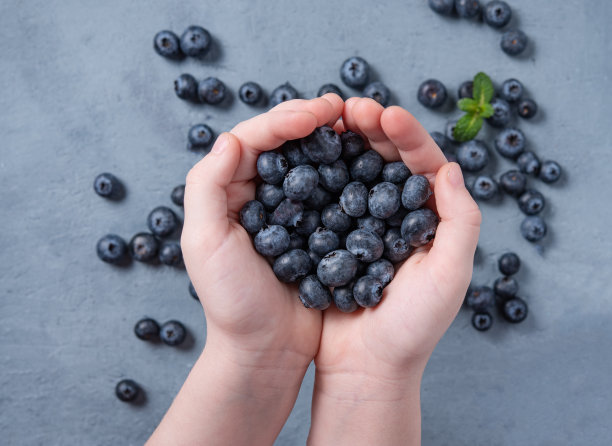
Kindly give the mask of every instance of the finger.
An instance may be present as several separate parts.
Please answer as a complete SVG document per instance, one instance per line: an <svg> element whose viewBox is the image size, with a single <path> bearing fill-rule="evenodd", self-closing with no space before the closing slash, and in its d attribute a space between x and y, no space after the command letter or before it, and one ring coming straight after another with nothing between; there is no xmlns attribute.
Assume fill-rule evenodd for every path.
<svg viewBox="0 0 612 446"><path fill-rule="evenodd" d="M317 118L317 127L325 125L332 126L341 114L344 103L342 99L337 95L332 93L328 93L320 97L309 100L301 99L297 99L284 102L270 110L279 111L287 110L294 111L308 111L314 114Z"/></svg>
<svg viewBox="0 0 612 446"><path fill-rule="evenodd" d="M381 117L381 122L382 128L388 137L394 144L397 148L402 159L412 173L419 174L435 174L447 161L440 149L433 140L429 134L411 114L405 110L397 106L391 106L384 110Z"/></svg>
<svg viewBox="0 0 612 446"><path fill-rule="evenodd" d="M381 119L384 109L379 103L369 98L360 98L355 103L351 110L355 122L365 137L370 142L370 147L376 150L387 161L395 161L400 160L400 156L396 147L390 140L384 131L381 125Z"/></svg>
<svg viewBox="0 0 612 446"><path fill-rule="evenodd" d="M342 119L338 119L334 125L331 127L337 132L335 133L342 134L346 130L343 123Z"/></svg>
<svg viewBox="0 0 612 446"><path fill-rule="evenodd" d="M356 104L360 98L355 97L351 97L345 101L344 108L342 115L342 122L343 120L345 130L349 130L355 133L359 134L365 138L365 136L359 127L355 119L353 109Z"/></svg>

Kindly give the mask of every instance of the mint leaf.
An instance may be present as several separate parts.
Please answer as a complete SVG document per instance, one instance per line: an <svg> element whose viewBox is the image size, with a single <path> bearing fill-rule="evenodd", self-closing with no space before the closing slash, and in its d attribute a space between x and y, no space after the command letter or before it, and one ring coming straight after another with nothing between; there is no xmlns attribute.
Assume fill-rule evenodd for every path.
<svg viewBox="0 0 612 446"><path fill-rule="evenodd" d="M482 108L480 114L483 118L488 118L494 114L494 110L492 106L488 103L486 103Z"/></svg>
<svg viewBox="0 0 612 446"><path fill-rule="evenodd" d="M483 122L483 118L477 114L466 114L457 121L454 129L453 136L455 140L462 142L470 140L474 138L478 133L481 127Z"/></svg>
<svg viewBox="0 0 612 446"><path fill-rule="evenodd" d="M468 98L463 98L458 101L457 105L460 110L470 113L474 113L479 112L480 107L478 103L474 99Z"/></svg>
<svg viewBox="0 0 612 446"><path fill-rule="evenodd" d="M490 102L493 97L494 93L494 88L491 80L484 72L480 72L475 75L473 82L473 96L474 100L478 103L480 107L484 107L484 105Z"/></svg>

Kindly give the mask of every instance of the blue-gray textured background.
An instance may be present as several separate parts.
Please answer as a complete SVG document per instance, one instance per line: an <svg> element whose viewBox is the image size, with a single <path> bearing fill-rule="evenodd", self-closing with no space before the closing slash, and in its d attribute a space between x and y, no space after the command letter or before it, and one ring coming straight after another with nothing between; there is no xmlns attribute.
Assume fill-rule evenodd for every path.
<svg viewBox="0 0 612 446"><path fill-rule="evenodd" d="M312 97L323 82L339 82L338 67L346 57L357 54L366 58L395 95L395 102L412 111L429 130L440 130L452 113L428 112L415 101L416 86L427 77L440 78L454 95L458 84L483 69L498 83L509 77L519 77L542 108L536 120L519 123L533 149L543 158L557 159L565 169L564 180L552 186L534 182L549 200L544 214L551 231L540 252L521 238L517 229L522 216L512 199L482 206L484 220L474 282L491 284L496 276L495 258L506 249L517 250L525 264L518 277L532 313L522 326L509 326L498 320L488 334L471 329L468 312L463 310L436 350L427 368L422 387L423 443L427 445L607 445L611 443L612 297L608 280L612 270L609 222L611 185L610 24L612 3L602 0L531 1L511 0L516 22L531 38L530 51L522 58L510 58L499 51L499 32L477 22L439 17L428 9L424 0L373 2L287 1L42 1L5 1L0 4L0 136L1 229L0 234L0 443L8 445L72 445L142 444L160 420L205 343L204 315L188 293L185 271L137 264L122 270L99 262L94 253L95 240L109 231L128 237L145 227L146 214L158 204L170 205L169 194L200 156L185 150L186 132L195 123L206 122L219 133L257 112L236 101L230 109L191 105L175 98L171 82L181 72L219 76L233 91L246 80L259 81L268 91L289 79L305 97ZM216 61L172 63L155 55L151 37L165 27L180 33L189 24L201 24L210 30L219 46ZM183 320L196 340L191 349L176 349L141 342L132 335L133 323L142 316ZM309 427L310 369L293 412L276 444L304 444ZM118 204L101 199L92 192L92 179L103 170L113 172L127 184L128 197ZM146 405L135 407L118 402L113 393L114 383L125 376L139 381L147 392ZM511 165L498 159L495 164L498 173Z"/></svg>

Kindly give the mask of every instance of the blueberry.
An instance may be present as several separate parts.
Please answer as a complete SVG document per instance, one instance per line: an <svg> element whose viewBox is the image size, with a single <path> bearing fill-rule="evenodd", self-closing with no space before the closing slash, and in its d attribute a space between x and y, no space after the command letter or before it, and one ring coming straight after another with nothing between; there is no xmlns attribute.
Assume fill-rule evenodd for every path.
<svg viewBox="0 0 612 446"><path fill-rule="evenodd" d="M209 77L202 80L198 83L198 96L200 101L208 104L215 105L221 103L225 99L226 95L226 86L222 81L215 77Z"/></svg>
<svg viewBox="0 0 612 446"><path fill-rule="evenodd" d="M283 253L289 248L290 240L289 234L283 226L277 225L271 225L261 230L254 236L254 245L256 250L262 255L276 257Z"/></svg>
<svg viewBox="0 0 612 446"><path fill-rule="evenodd" d="M547 183L554 183L560 178L561 174L561 166L557 162L549 160L542 163L541 168L539 174L539 178L543 181Z"/></svg>
<svg viewBox="0 0 612 446"><path fill-rule="evenodd" d="M398 186L389 182L380 182L370 190L368 196L368 209L371 215L380 219L385 219L395 214L399 209L401 205L401 195Z"/></svg>
<svg viewBox="0 0 612 446"><path fill-rule="evenodd" d="M379 235L373 232L362 229L358 229L349 233L346 240L346 249L350 252L359 260L368 263L378 260L382 256L384 249L384 245L382 240Z"/></svg>
<svg viewBox="0 0 612 446"><path fill-rule="evenodd" d="M439 219L429 208L424 208L409 212L404 219L402 223L401 230L402 237L413 247L419 247L425 245L434 239Z"/></svg>
<svg viewBox="0 0 612 446"><path fill-rule="evenodd" d="M531 242L536 242L542 239L546 235L547 229L546 224L543 219L538 216L528 216L522 221L520 228L522 236L526 239Z"/></svg>
<svg viewBox="0 0 612 446"><path fill-rule="evenodd" d="M533 117L537 112L538 108L536 102L530 99L523 99L518 103L517 108L517 112L519 116L525 119L529 119Z"/></svg>
<svg viewBox="0 0 612 446"><path fill-rule="evenodd" d="M301 301L306 308L311 308L319 310L325 310L331 304L332 298L329 289L320 282L316 275L308 275L299 283L299 297Z"/></svg>
<svg viewBox="0 0 612 446"><path fill-rule="evenodd" d="M521 263L519 256L515 253L511 252L507 252L502 255L498 260L498 267L500 272L506 276L509 276L515 274L519 271Z"/></svg>
<svg viewBox="0 0 612 446"><path fill-rule="evenodd" d="M389 89L382 82L376 81L369 84L364 88L363 92L363 96L374 100L384 107L386 107L389 103L391 98L391 94Z"/></svg>
<svg viewBox="0 0 612 446"><path fill-rule="evenodd" d="M183 53L191 57L202 57L209 51L212 42L212 38L207 30L199 26L194 25L187 28L180 38L180 47Z"/></svg>
<svg viewBox="0 0 612 446"><path fill-rule="evenodd" d="M317 96L320 97L324 95L329 93L333 93L336 94L342 98L344 97L342 92L338 86L334 84L330 83L322 85L317 93Z"/></svg>
<svg viewBox="0 0 612 446"><path fill-rule="evenodd" d="M354 298L352 290L353 288L353 284L349 284L341 287L335 287L333 291L333 299L334 303L339 310L344 313L350 313L354 311L359 307Z"/></svg>
<svg viewBox="0 0 612 446"><path fill-rule="evenodd" d="M213 141L214 136L213 132L211 128L205 124L196 124L189 129L188 136L189 147L193 149L197 149L206 148L210 146Z"/></svg>
<svg viewBox="0 0 612 446"><path fill-rule="evenodd" d="M366 213L368 205L368 191L366 187L363 183L355 181L348 184L346 186L343 190L339 200L342 211L352 217L361 217Z"/></svg>
<svg viewBox="0 0 612 446"><path fill-rule="evenodd" d="M341 142L342 148L341 155L344 160L349 160L354 158L362 154L364 150L365 143L362 137L358 134L351 131L346 131L341 134Z"/></svg>
<svg viewBox="0 0 612 446"><path fill-rule="evenodd" d="M323 256L317 268L317 275L320 281L325 285L332 287L343 286L349 283L356 275L358 266L358 262L353 254L346 250L335 250Z"/></svg>
<svg viewBox="0 0 612 446"><path fill-rule="evenodd" d="M445 135L449 141L454 142L458 142L454 137L454 130L456 126L457 122L457 120L450 120L452 121L448 121L445 127Z"/></svg>
<svg viewBox="0 0 612 446"><path fill-rule="evenodd" d="M495 146L499 154L507 158L515 159L525 150L526 141L523 133L521 130L514 128L505 128L496 137L495 142Z"/></svg>
<svg viewBox="0 0 612 446"><path fill-rule="evenodd" d="M129 245L130 254L134 260L144 262L152 261L157 255L159 247L159 243L153 235L148 233L138 233L130 240Z"/></svg>
<svg viewBox="0 0 612 446"><path fill-rule="evenodd" d="M497 97L492 99L490 103L493 109L493 115L487 118L487 122L494 127L506 127L510 120L510 107L509 103L505 100Z"/></svg>
<svg viewBox="0 0 612 446"><path fill-rule="evenodd" d="M288 249L303 249L305 245L305 242L303 237L295 232L291 232L290 235L290 240Z"/></svg>
<svg viewBox="0 0 612 446"><path fill-rule="evenodd" d="M463 170L471 172L475 172L483 169L488 164L489 158L488 148L483 141L474 139L463 143L459 146L456 153L457 157L457 161Z"/></svg>
<svg viewBox="0 0 612 446"><path fill-rule="evenodd" d="M282 282L289 283L294 282L306 276L311 269L311 260L309 255L304 250L298 249L292 249L276 258L273 265L273 270L278 279Z"/></svg>
<svg viewBox="0 0 612 446"><path fill-rule="evenodd" d="M262 89L260 85L254 82L250 81L243 84L239 89L238 95L241 101L246 104L250 105L254 105L258 103L262 99L263 93Z"/></svg>
<svg viewBox="0 0 612 446"><path fill-rule="evenodd" d="M141 392L140 386L134 381L129 379L125 379L118 382L115 388L115 393L117 397L122 401L127 402L135 400Z"/></svg>
<svg viewBox="0 0 612 446"><path fill-rule="evenodd" d="M317 185L319 180L319 175L316 169L309 165L301 165L291 169L285 177L283 184L283 190L286 197L293 200L304 200L309 197Z"/></svg>
<svg viewBox="0 0 612 446"><path fill-rule="evenodd" d="M435 12L442 15L452 15L454 8L454 0L428 0L429 7Z"/></svg>
<svg viewBox="0 0 612 446"><path fill-rule="evenodd" d="M177 96L181 99L192 101L197 101L198 97L197 92L198 85L196 79L190 74L184 73L174 80L174 90Z"/></svg>
<svg viewBox="0 0 612 446"><path fill-rule="evenodd" d="M379 279L385 288L392 280L394 276L394 269L393 265L389 260L385 259L381 259L369 264L367 268L367 274L375 277Z"/></svg>
<svg viewBox="0 0 612 446"><path fill-rule="evenodd" d="M181 265L183 260L181 248L179 243L175 242L164 242L160 245L158 256L161 263L170 266L177 266Z"/></svg>
<svg viewBox="0 0 612 446"><path fill-rule="evenodd" d="M434 131L430 133L431 137L438 146L443 152L450 151L450 150L452 146L452 142L442 133L437 131Z"/></svg>
<svg viewBox="0 0 612 446"><path fill-rule="evenodd" d="M501 49L507 54L513 56L517 55L523 52L526 48L528 43L528 39L525 33L520 30L516 29L512 29L507 31L503 33L500 43Z"/></svg>
<svg viewBox="0 0 612 446"><path fill-rule="evenodd" d="M311 163L310 159L305 155L301 148L301 140L292 140L285 142L281 148L282 152L288 163L290 167L295 167L299 165Z"/></svg>
<svg viewBox="0 0 612 446"><path fill-rule="evenodd" d="M137 322L134 328L134 332L137 337L142 340L153 340L158 338L159 336L160 327L156 321L150 318L144 318Z"/></svg>
<svg viewBox="0 0 612 446"><path fill-rule="evenodd" d="M159 206L150 212L147 218L147 224L150 231L155 235L159 237L165 237L173 233L177 228L179 224L176 216L170 208L163 206Z"/></svg>
<svg viewBox="0 0 612 446"><path fill-rule="evenodd" d="M340 156L342 151L342 145L340 136L329 126L325 125L316 129L309 135L301 140L301 148L305 155L312 161L316 163L330 164L337 160Z"/></svg>
<svg viewBox="0 0 612 446"><path fill-rule="evenodd" d="M506 299L514 297L518 291L518 282L514 278L507 276L496 279L494 286L494 290L496 295Z"/></svg>
<svg viewBox="0 0 612 446"><path fill-rule="evenodd" d="M176 320L172 320L164 323L160 328L160 337L162 341L166 344L170 346L176 346L181 344L185 340L187 331L183 324Z"/></svg>
<svg viewBox="0 0 612 446"><path fill-rule="evenodd" d="M95 193L102 197L112 199L117 199L122 198L124 190L122 183L113 175L109 173L100 173L94 180L93 186Z"/></svg>
<svg viewBox="0 0 612 446"><path fill-rule="evenodd" d="M359 278L355 283L353 287L353 296L356 302L362 307L368 308L376 306L380 301L382 297L384 287L381 281L376 277L370 275L366 275Z"/></svg>
<svg viewBox="0 0 612 446"><path fill-rule="evenodd" d="M428 108L437 108L443 105L447 97L447 91L445 86L439 81L435 79L428 79L421 84L418 89L417 96L418 101L424 106Z"/></svg>
<svg viewBox="0 0 612 446"><path fill-rule="evenodd" d="M296 89L288 82L277 87L271 92L269 101L271 108L279 104L290 100L297 99L299 95Z"/></svg>
<svg viewBox="0 0 612 446"><path fill-rule="evenodd" d="M381 172L384 164L384 161L380 154L374 150L368 150L353 160L350 167L350 173L353 181L359 181L365 183L373 182Z"/></svg>
<svg viewBox="0 0 612 446"><path fill-rule="evenodd" d="M428 180L424 175L414 175L407 179L402 190L401 199L403 206L408 210L415 210L423 206L431 196L433 193Z"/></svg>
<svg viewBox="0 0 612 446"><path fill-rule="evenodd" d="M96 251L98 256L102 261L113 264L118 264L125 260L127 252L128 251L126 242L120 237L114 234L107 234L98 241L96 247Z"/></svg>
<svg viewBox="0 0 612 446"><path fill-rule="evenodd" d="M470 289L466 295L465 304L470 308L476 311L484 311L493 305L495 300L493 291L490 287L484 286L476 287Z"/></svg>
<svg viewBox="0 0 612 446"><path fill-rule="evenodd" d="M333 200L333 196L327 191L322 187L319 184L313 191L309 197L303 202L308 208L313 210L322 211L324 207L331 203Z"/></svg>
<svg viewBox="0 0 612 446"><path fill-rule="evenodd" d="M484 19L487 24L492 27L497 28L502 28L510 22L512 16L512 12L510 6L504 1L495 0L489 2L484 9Z"/></svg>
<svg viewBox="0 0 612 446"><path fill-rule="evenodd" d="M502 98L509 102L515 102L519 100L522 96L524 88L521 82L516 79L509 79L503 82L501 90L501 94ZM490 3L495 3L494 1Z"/></svg>
<svg viewBox="0 0 612 446"><path fill-rule="evenodd" d="M321 220L325 227L330 229L335 232L342 232L346 231L351 227L352 221L351 217L347 214L344 211L339 204L331 204L326 206L323 210L321 214Z"/></svg>
<svg viewBox="0 0 612 446"><path fill-rule="evenodd" d="M481 331L486 331L491 328L493 321L492 315L488 312L484 311L474 312L471 321L472 325L476 330Z"/></svg>
<svg viewBox="0 0 612 446"><path fill-rule="evenodd" d="M189 288L189 292L193 299L198 300L199 302L199 298L196 290L192 283L190 281Z"/></svg>
<svg viewBox="0 0 612 446"><path fill-rule="evenodd" d="M274 211L270 214L268 223L274 225L281 225L286 227L291 226L295 226L301 219L303 215L304 207L302 203L298 201L294 201L287 198L280 203Z"/></svg>
<svg viewBox="0 0 612 446"><path fill-rule="evenodd" d="M460 84L458 91L458 99L467 98L473 98L473 81L469 80L470 81L465 81Z"/></svg>
<svg viewBox="0 0 612 446"><path fill-rule="evenodd" d="M407 166L401 161L386 163L383 168L382 173L382 177L384 181L389 182L396 184L402 184L410 177L411 173Z"/></svg>
<svg viewBox="0 0 612 446"><path fill-rule="evenodd" d="M337 160L330 164L322 164L318 166L319 180L321 185L330 192L341 192L348 183L349 181L349 174L347 166L342 160Z"/></svg>
<svg viewBox="0 0 612 446"><path fill-rule="evenodd" d="M184 204L184 199L185 185L181 185L174 187L171 193L171 199L174 204L178 206L183 206Z"/></svg>
<svg viewBox="0 0 612 446"><path fill-rule="evenodd" d="M311 260L311 263L312 271L316 272L316 270L322 258L322 257L315 253L315 252L308 250L308 254Z"/></svg>
<svg viewBox="0 0 612 446"><path fill-rule="evenodd" d="M520 196L524 192L526 185L527 180L524 174L516 170L511 170L502 174L499 181L502 190L508 194L512 196Z"/></svg>
<svg viewBox="0 0 612 446"><path fill-rule="evenodd" d="M399 228L389 228L383 237L383 241L385 249L383 254L385 258L389 260L393 263L397 263L408 258L413 249L402 237Z"/></svg>
<svg viewBox="0 0 612 446"><path fill-rule="evenodd" d="M171 31L164 30L157 33L154 37L154 49L160 56L172 59L180 59L183 55L180 48L180 43L179 39L177 35Z"/></svg>
<svg viewBox="0 0 612 446"><path fill-rule="evenodd" d="M261 230L266 221L266 215L263 204L256 200L250 200L244 204L240 211L239 218L240 216L240 222L247 232L254 234Z"/></svg>
<svg viewBox="0 0 612 446"><path fill-rule="evenodd" d="M538 191L533 189L527 189L519 196L518 200L518 204L521 211L527 215L535 215L540 213L543 209L545 205L545 199L543 195Z"/></svg>
<svg viewBox="0 0 612 446"><path fill-rule="evenodd" d="M357 222L357 227L360 229L364 229L373 232L377 234L381 237L385 234L386 228L385 221L374 217L370 215L366 215L366 216L359 218Z"/></svg>
<svg viewBox="0 0 612 446"><path fill-rule="evenodd" d="M280 203L285 197L282 187L266 183L261 183L256 190L256 200L260 202L266 210L274 210Z"/></svg>
<svg viewBox="0 0 612 446"><path fill-rule="evenodd" d="M517 164L521 172L528 174L534 175L538 175L541 168L540 161L534 152L528 151L524 151L517 159Z"/></svg>
<svg viewBox="0 0 612 446"><path fill-rule="evenodd" d="M339 245L339 239L336 233L328 229L319 227L316 231L311 234L308 239L308 244L309 250L320 256L323 256L332 251L337 249Z"/></svg>
<svg viewBox="0 0 612 446"><path fill-rule="evenodd" d="M490 176L482 175L477 177L472 186L471 191L472 196L476 199L485 200L489 200L493 198L497 194L498 188L497 183Z"/></svg>
<svg viewBox="0 0 612 446"><path fill-rule="evenodd" d="M320 226L321 222L320 213L315 210L305 210L303 213L302 218L296 223L295 228L296 226L295 232L299 235L306 237L310 236Z"/></svg>
<svg viewBox="0 0 612 446"><path fill-rule="evenodd" d="M366 86L369 76L369 65L362 57L351 57L344 61L340 69L340 78L347 86L360 89Z"/></svg>
<svg viewBox="0 0 612 446"><path fill-rule="evenodd" d="M515 297L504 302L502 306L502 314L506 321L513 323L520 323L527 317L528 313L528 308L527 304L524 300L519 297Z"/></svg>
<svg viewBox="0 0 612 446"><path fill-rule="evenodd" d="M391 227L401 227L401 225L405 216L407 215L408 211L404 207L400 207L397 212L390 217L385 220L386 224Z"/></svg>
<svg viewBox="0 0 612 446"><path fill-rule="evenodd" d="M258 157L256 165L257 167L257 171L260 176L266 183L273 184L278 184L282 182L288 169L288 163L284 156L278 153L270 151L262 152Z"/></svg>
<svg viewBox="0 0 612 446"><path fill-rule="evenodd" d="M481 12L481 6L479 0L455 0L455 7L459 17L468 18L473 18L479 16Z"/></svg>

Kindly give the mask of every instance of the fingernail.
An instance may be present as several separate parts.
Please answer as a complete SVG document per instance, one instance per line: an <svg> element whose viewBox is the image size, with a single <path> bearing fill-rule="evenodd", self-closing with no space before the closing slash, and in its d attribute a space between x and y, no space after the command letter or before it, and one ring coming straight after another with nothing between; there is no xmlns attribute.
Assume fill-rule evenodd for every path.
<svg viewBox="0 0 612 446"><path fill-rule="evenodd" d="M220 134L211 151L212 153L219 154L223 152L229 144L229 140L226 134Z"/></svg>
<svg viewBox="0 0 612 446"><path fill-rule="evenodd" d="M463 177L461 169L457 163L451 163L451 166L448 171L448 178L450 183L456 188L463 187L465 186Z"/></svg>

